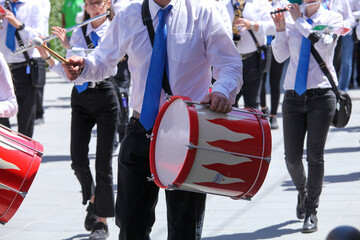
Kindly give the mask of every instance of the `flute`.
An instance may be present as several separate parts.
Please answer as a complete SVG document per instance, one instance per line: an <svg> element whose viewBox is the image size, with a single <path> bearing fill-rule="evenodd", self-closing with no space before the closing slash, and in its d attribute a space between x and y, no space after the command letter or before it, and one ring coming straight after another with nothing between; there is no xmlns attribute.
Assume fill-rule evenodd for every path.
<svg viewBox="0 0 360 240"><path fill-rule="evenodd" d="M304 4L298 5L301 7L305 7L317 4L321 3L319 2L321 1L317 1L315 2L310 3L306 4ZM270 12L270 14L274 14L287 11L285 8L284 8ZM291 5L290 8L292 8Z"/></svg>
<svg viewBox="0 0 360 240"><path fill-rule="evenodd" d="M79 24L69 28L65 30L66 33L70 32L85 25L110 14L110 11L106 11L108 12L99 15L93 18L87 20ZM13 52L11 52L11 56L12 54L13 56L18 54L29 50L30 49L35 47L36 46L32 43L29 44L24 46L17 49ZM53 39L57 38L58 37L54 34L51 35L43 39L44 42L47 42Z"/></svg>

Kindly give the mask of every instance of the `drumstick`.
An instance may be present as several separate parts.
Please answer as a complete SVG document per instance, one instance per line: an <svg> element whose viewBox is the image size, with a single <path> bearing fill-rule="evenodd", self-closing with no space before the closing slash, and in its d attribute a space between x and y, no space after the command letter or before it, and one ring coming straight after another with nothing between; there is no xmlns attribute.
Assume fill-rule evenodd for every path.
<svg viewBox="0 0 360 240"><path fill-rule="evenodd" d="M35 46L42 47L46 49L51 54L63 62L67 64L69 64L69 61L63 57L59 54L54 51L45 45L43 40L41 38L37 37L35 37L32 41Z"/></svg>
<svg viewBox="0 0 360 240"><path fill-rule="evenodd" d="M302 4L298 6L302 7L305 7L313 5L320 3L319 1L310 3L306 4ZM270 14L274 14L287 11L286 8L284 8L270 12ZM290 8L292 8L291 5Z"/></svg>

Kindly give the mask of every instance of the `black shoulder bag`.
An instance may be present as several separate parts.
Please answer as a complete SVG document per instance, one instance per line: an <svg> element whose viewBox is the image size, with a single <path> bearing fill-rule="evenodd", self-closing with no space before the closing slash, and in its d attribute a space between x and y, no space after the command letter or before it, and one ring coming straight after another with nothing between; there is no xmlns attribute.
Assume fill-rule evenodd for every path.
<svg viewBox="0 0 360 240"><path fill-rule="evenodd" d="M153 26L152 19L150 13L148 0L144 0L142 4L142 10L141 8L142 14L142 16L143 24L146 25L150 39L152 45L153 47L154 42L154 38L155 34ZM166 70L165 68L163 79L162 86L165 91L165 93L169 95L170 97L172 94L172 93L169 82L166 72Z"/></svg>
<svg viewBox="0 0 360 240"><path fill-rule="evenodd" d="M27 67L31 67L30 68L31 83L33 87L44 87L45 84L46 76L45 61L40 58L32 58L31 60L27 52L25 52L27 51L23 52L25 58L28 65ZM17 40L20 47L24 46L23 42L17 29L15 31L15 36ZM5 4L5 8L6 8L11 11L9 7L9 0L6 0Z"/></svg>
<svg viewBox="0 0 360 240"><path fill-rule="evenodd" d="M271 45L267 45L261 46L260 45L255 36L255 35L252 30L248 30L250 34L254 41L257 48L257 52L259 53L259 70L263 73L265 73L269 71L270 69L272 57L272 49Z"/></svg>
<svg viewBox="0 0 360 240"><path fill-rule="evenodd" d="M337 102L336 107L336 111L334 117L332 121L332 126L336 127L337 128L344 128L347 124L351 116L352 104L350 96L345 92L339 91L327 67L325 63L319 54L316 50L313 44L311 46L311 52L318 63L320 68L328 79L332 87L332 89L336 96Z"/></svg>

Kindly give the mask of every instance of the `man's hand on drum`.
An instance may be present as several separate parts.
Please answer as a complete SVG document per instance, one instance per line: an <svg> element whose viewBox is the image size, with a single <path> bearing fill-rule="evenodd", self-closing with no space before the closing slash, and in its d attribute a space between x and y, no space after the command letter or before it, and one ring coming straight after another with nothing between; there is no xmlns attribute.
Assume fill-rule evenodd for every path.
<svg viewBox="0 0 360 240"><path fill-rule="evenodd" d="M68 59L69 61L69 63L62 63L62 67L64 68L67 78L72 81L76 79L80 74L85 65L85 63L84 58L77 56L73 56Z"/></svg>
<svg viewBox="0 0 360 240"><path fill-rule="evenodd" d="M223 94L219 92L214 91L212 92L207 94L204 98L200 103L203 104L210 104L210 110L218 112L227 113L231 111L232 110L232 106L230 102L227 97Z"/></svg>

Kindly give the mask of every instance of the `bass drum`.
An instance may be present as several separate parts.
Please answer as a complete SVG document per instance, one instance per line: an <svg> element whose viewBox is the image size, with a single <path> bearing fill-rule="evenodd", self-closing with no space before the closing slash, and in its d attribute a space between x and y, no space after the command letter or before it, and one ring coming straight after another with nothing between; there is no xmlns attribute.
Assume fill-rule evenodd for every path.
<svg viewBox="0 0 360 240"><path fill-rule="evenodd" d="M262 112L250 108L236 109L227 114L210 111L209 107L193 102L188 97L174 96L166 102L160 111L154 126L150 148L150 166L153 179L159 187L167 189L175 189L228 196L235 199L250 199L256 194L264 182L269 166L271 155L271 134L268 121Z"/></svg>
<svg viewBox="0 0 360 240"><path fill-rule="evenodd" d="M43 153L43 145L25 136L7 128L1 125L0 126L0 223L5 224L10 220L19 208L29 189L39 168Z"/></svg>

